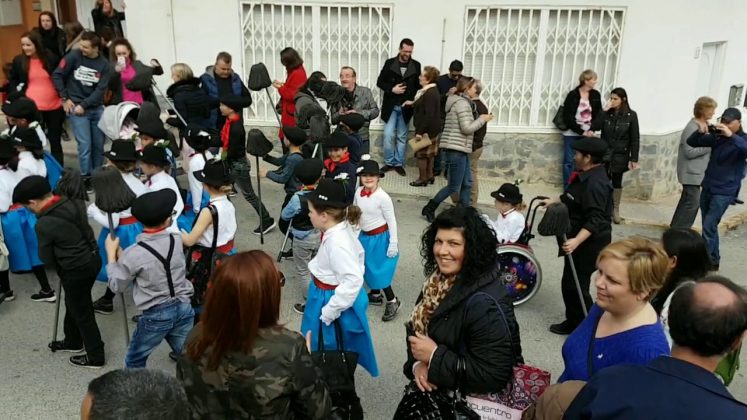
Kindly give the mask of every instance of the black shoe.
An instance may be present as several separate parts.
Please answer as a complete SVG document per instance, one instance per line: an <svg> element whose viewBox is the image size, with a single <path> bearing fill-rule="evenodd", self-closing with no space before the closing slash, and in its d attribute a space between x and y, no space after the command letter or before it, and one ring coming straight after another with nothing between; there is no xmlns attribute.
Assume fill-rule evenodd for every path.
<svg viewBox="0 0 747 420"><path fill-rule="evenodd" d="M737 205L741 205L744 204L744 201L738 198L735 198L733 202L733 204Z"/></svg>
<svg viewBox="0 0 747 420"><path fill-rule="evenodd" d="M170 359L176 362L178 359L179 355L172 351L171 353L170 351L168 355Z"/></svg>
<svg viewBox="0 0 747 420"><path fill-rule="evenodd" d="M293 305L293 311L297 313L303 315L305 310L305 304L298 303Z"/></svg>
<svg viewBox="0 0 747 420"><path fill-rule="evenodd" d="M140 314L132 316L131 321L135 323L137 323L139 320L142 314Z"/></svg>
<svg viewBox="0 0 747 420"><path fill-rule="evenodd" d="M428 185L429 184L429 180L417 180L409 183L410 186L417 187L424 187Z"/></svg>
<svg viewBox="0 0 747 420"><path fill-rule="evenodd" d="M555 334L562 335L570 335L575 329L577 327L573 325L567 320L560 323L551 325L549 328L549 331Z"/></svg>
<svg viewBox="0 0 747 420"><path fill-rule="evenodd" d="M113 313L113 300L106 299L104 296L93 303L93 308L95 312L101 314L108 315Z"/></svg>
<svg viewBox="0 0 747 420"><path fill-rule="evenodd" d="M399 308L401 304L399 300L395 297L394 301L390 301L386 302L385 311L382 317L382 321L386 322L392 320L396 317Z"/></svg>
<svg viewBox="0 0 747 420"><path fill-rule="evenodd" d="M381 172L385 173L390 171L394 169L395 168L389 165L385 165L381 167Z"/></svg>
<svg viewBox="0 0 747 420"><path fill-rule="evenodd" d="M421 215L424 216L429 223L432 223L435 218L435 211L438 207L438 203L436 203L432 200L429 200L425 207L421 210Z"/></svg>
<svg viewBox="0 0 747 420"><path fill-rule="evenodd" d="M48 348L53 352L61 351L59 352L79 353L84 350L84 345L75 346L69 345L63 340L61 341L53 341L48 344Z"/></svg>
<svg viewBox="0 0 747 420"><path fill-rule="evenodd" d="M293 256L293 252L292 248L286 251L282 252L281 253L281 258L288 259L292 258Z"/></svg>
<svg viewBox="0 0 747 420"><path fill-rule="evenodd" d="M257 235L266 234L276 227L276 223L274 219L269 219L269 220L264 223L263 223L262 227L259 226L253 230L253 234Z"/></svg>
<svg viewBox="0 0 747 420"><path fill-rule="evenodd" d="M55 302L56 300L56 296L53 290L45 291L41 291L35 294L31 295L31 300L38 302Z"/></svg>
<svg viewBox="0 0 747 420"><path fill-rule="evenodd" d="M106 364L103 361L99 362L92 361L88 358L86 354L83 355L73 356L69 359L70 363L74 366L87 368L92 369L97 369L101 368Z"/></svg>
<svg viewBox="0 0 747 420"><path fill-rule="evenodd" d="M1 293L5 294L4 295L4 301L6 302L13 301L15 298L15 296L12 290L9 290Z"/></svg>
<svg viewBox="0 0 747 420"><path fill-rule="evenodd" d="M435 178L436 177L438 176L441 175L442 171L440 170L434 170L433 174Z"/></svg>
<svg viewBox="0 0 747 420"><path fill-rule="evenodd" d="M403 166L398 166L394 168L394 169L396 173L402 176L406 176L406 172Z"/></svg>
<svg viewBox="0 0 747 420"><path fill-rule="evenodd" d="M435 176L428 179L428 184L432 184L430 185L434 184L435 180Z"/></svg>
<svg viewBox="0 0 747 420"><path fill-rule="evenodd" d="M368 296L368 299L369 305L379 306L383 305L384 301L384 296L380 293L373 293L369 292L367 296Z"/></svg>

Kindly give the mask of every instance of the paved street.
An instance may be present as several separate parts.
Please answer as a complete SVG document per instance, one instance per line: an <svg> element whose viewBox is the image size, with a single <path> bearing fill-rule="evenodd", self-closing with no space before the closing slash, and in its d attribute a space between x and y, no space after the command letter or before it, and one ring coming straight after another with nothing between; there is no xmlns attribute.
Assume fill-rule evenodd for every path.
<svg viewBox="0 0 747 420"><path fill-rule="evenodd" d="M18 299L0 305L0 353L2 360L0 371L0 404L3 408L2 418L45 419L75 418L88 381L104 372L71 367L67 361L68 355L61 353L52 354L48 350L55 304L33 303L28 297L38 288L32 275L11 275L11 282ZM401 259L394 288L404 303L399 315L393 322L383 323L380 319L384 309L380 307L369 307L369 316L381 373L380 378L371 378L361 369L358 373L358 388L368 419L390 419L406 382L402 372L405 351L403 322L408 318L423 280L422 267L418 249L419 237L426 223L419 215L422 202L407 198L397 198L395 203L399 224ZM539 237L532 242L544 271L544 285L534 299L517 310L526 362L551 370L554 380L563 371L560 350L564 338L549 333L546 326L561 319L562 311L559 281L563 261L555 257L554 240ZM250 233L257 223L256 215L241 197L235 197L239 219L238 247L242 250L261 248L274 255L283 239L277 230L271 233L261 247L259 238ZM742 227L726 234L722 241L722 273L747 286L747 278L740 276L747 268L744 259L744 245L747 238L747 230ZM121 323L121 309L117 302L114 315L96 315L105 342L108 359L106 369L120 368L123 363L125 344ZM302 294L299 285L288 283L283 291L282 320L292 330L300 326L300 317L290 309ZM278 213L282 194L280 185L263 182L264 202L274 214ZM168 347L163 343L150 358L148 366L173 373L175 364L167 358ZM614 236L618 238L634 234L656 237L661 233L658 229L627 226L615 227ZM730 388L739 398L747 401L747 382L742 371ZM104 283L96 283L93 293L95 299L103 293ZM128 296L128 316L134 313L131 296ZM284 263L286 273L290 272L290 265Z"/></svg>

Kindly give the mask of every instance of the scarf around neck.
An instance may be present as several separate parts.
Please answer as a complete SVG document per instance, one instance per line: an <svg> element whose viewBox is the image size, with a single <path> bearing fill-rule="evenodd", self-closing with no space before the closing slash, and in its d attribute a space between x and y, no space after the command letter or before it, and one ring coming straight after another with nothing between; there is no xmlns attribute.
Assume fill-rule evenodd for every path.
<svg viewBox="0 0 747 420"><path fill-rule="evenodd" d="M343 164L349 162L350 158L349 152L346 151L338 162L333 161L329 158L324 161L324 165L327 170L328 173L334 173L334 172L338 165Z"/></svg>
<svg viewBox="0 0 747 420"><path fill-rule="evenodd" d="M417 91L415 97L414 96L413 102L417 102L419 98L423 96L426 92L428 89L438 86L434 83L429 83Z"/></svg>
<svg viewBox="0 0 747 420"><path fill-rule="evenodd" d="M428 326L432 315L452 288L456 280L457 275L447 276L440 273L437 269L425 282L422 291L422 300L414 307L411 317L412 324L415 331L425 335L428 335Z"/></svg>

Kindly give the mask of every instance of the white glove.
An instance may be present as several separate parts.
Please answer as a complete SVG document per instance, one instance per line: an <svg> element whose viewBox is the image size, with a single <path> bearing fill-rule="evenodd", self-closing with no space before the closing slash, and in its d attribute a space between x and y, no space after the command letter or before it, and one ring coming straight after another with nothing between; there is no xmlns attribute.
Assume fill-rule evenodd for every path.
<svg viewBox="0 0 747 420"><path fill-rule="evenodd" d="M329 326L335 319L325 315L324 307L323 306L320 317L319 319L326 325Z"/></svg>
<svg viewBox="0 0 747 420"><path fill-rule="evenodd" d="M393 258L398 255L398 246L397 242L390 242L386 254L388 258Z"/></svg>

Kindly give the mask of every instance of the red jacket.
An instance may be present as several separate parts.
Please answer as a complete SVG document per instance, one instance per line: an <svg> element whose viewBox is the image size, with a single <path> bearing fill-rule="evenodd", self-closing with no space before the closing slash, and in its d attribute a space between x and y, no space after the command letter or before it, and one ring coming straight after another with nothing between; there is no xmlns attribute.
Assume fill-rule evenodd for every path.
<svg viewBox="0 0 747 420"><path fill-rule="evenodd" d="M290 71L289 71L284 85L277 90L280 96L281 107L282 111L281 116L281 124L284 126L296 127L295 110L295 105L294 98L299 89L307 82L307 76L303 65L302 65ZM281 128L279 135L281 140L284 138Z"/></svg>

